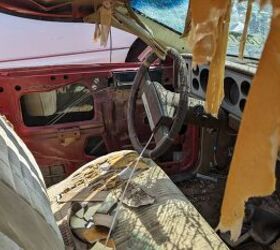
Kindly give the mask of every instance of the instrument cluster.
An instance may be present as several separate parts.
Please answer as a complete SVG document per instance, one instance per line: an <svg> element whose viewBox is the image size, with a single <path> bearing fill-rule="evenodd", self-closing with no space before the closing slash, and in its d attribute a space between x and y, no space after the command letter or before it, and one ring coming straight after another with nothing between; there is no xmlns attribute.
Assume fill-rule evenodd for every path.
<svg viewBox="0 0 280 250"><path fill-rule="evenodd" d="M251 86L253 76L252 71L247 71L237 67L237 63L235 66L230 65L226 65L224 81L224 92L225 96L222 104L222 108L238 118L241 118L246 104L247 97L249 93ZM209 74L209 65L200 65L195 68L192 68L192 60L190 56L186 58L187 67L189 70L189 74L190 92L192 96L200 99L205 100L207 86Z"/></svg>

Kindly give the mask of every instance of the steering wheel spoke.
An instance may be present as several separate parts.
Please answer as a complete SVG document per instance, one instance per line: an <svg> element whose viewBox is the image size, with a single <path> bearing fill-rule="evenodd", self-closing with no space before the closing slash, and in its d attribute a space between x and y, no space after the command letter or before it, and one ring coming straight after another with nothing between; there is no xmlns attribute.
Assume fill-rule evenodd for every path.
<svg viewBox="0 0 280 250"><path fill-rule="evenodd" d="M147 67L145 70L146 71L144 75L145 82L146 81L151 81L151 78L150 73Z"/></svg>
<svg viewBox="0 0 280 250"><path fill-rule="evenodd" d="M138 96L140 96L141 97L143 93L143 91L148 82L151 81L151 77L147 68L144 71L142 80L141 80L142 82L139 87L139 91Z"/></svg>
<svg viewBox="0 0 280 250"><path fill-rule="evenodd" d="M169 127L165 125L159 125L161 126L157 126L159 127L155 129L154 134L154 138L157 145L162 139L163 138L168 135L169 129Z"/></svg>
<svg viewBox="0 0 280 250"><path fill-rule="evenodd" d="M156 82L147 81L143 86L142 96L141 96L147 116L150 127L153 132L159 125L171 125L173 117L175 116L176 108L178 105L180 97L178 93L176 93L166 90L160 83Z"/></svg>

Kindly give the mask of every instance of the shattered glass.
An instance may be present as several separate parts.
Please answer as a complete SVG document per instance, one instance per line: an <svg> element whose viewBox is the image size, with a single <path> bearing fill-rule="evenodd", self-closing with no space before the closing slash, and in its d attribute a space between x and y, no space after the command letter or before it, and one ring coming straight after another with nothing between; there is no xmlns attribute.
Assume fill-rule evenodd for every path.
<svg viewBox="0 0 280 250"><path fill-rule="evenodd" d="M131 0L130 3L133 9L142 14L175 31L182 33L184 29L188 6L189 6L189 0L152 0L154 1L148 0Z"/></svg>
<svg viewBox="0 0 280 250"><path fill-rule="evenodd" d="M189 0L156 0L152 1L148 0L131 0L131 7L137 12L147 17L148 17L166 27L182 34L185 25L185 21L189 4ZM247 57L256 58L260 58L263 48L265 42L269 31L272 9L270 5L265 6L260 10L258 3L253 3L251 19L249 25L248 35L246 43L244 55ZM244 25L247 8L247 1L239 2L234 0L233 3L230 25L230 30L227 54L237 56L238 54L240 41Z"/></svg>
<svg viewBox="0 0 280 250"><path fill-rule="evenodd" d="M261 9L257 3L253 3L251 16L248 29L248 35L245 47L244 56L254 58L260 58L266 39L268 35L270 25L272 10L272 6L268 5ZM230 26L230 30L228 48L228 54L234 55L238 55L240 41L244 26L248 2L246 1L238 3L237 1L234 1L231 17Z"/></svg>

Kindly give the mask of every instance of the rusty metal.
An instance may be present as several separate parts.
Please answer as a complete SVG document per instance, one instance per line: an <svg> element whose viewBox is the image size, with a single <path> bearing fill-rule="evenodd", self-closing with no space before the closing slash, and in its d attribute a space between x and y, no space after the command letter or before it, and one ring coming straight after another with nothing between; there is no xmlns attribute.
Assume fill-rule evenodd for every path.
<svg viewBox="0 0 280 250"><path fill-rule="evenodd" d="M0 72L0 87L3 91L0 92L0 113L7 116L7 119L11 121L16 131L27 145L32 152L43 172L49 179L48 185L53 184L55 180L60 181L61 177L50 176L49 169L53 169L53 166L61 166L65 171L65 176L67 176L85 163L101 155L86 154L85 149L91 137L98 137L100 142L106 153L118 150L132 148L127 131L127 126L126 113L128 97L130 92L130 85L122 86L115 83L113 77L115 73L136 72L140 64L132 63L114 64L104 64L89 66L64 66L2 70ZM21 96L29 93L50 91L77 82L81 83L89 89L94 100L94 107L95 113L94 118L90 120L49 125L50 126L37 126L29 127L24 124L21 108L20 100ZM176 139L175 144L180 146L183 153L180 160L165 159L158 162L168 173L172 174L187 171L194 166L198 158L199 137L199 131L197 127L188 125L188 129ZM144 108L140 102L137 106L137 134L145 141L149 137L150 131L148 126L145 121L145 115ZM164 85L171 85L170 81L172 73L171 69L168 65L160 68L161 72L160 76ZM70 136L75 138L75 141L67 146L60 145Z"/></svg>

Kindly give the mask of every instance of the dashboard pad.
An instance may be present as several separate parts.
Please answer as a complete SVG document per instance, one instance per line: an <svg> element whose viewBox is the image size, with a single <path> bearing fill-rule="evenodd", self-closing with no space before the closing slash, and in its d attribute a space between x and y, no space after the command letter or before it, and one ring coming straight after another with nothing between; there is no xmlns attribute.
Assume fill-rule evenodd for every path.
<svg viewBox="0 0 280 250"><path fill-rule="evenodd" d="M225 96L221 106L223 109L238 119L241 119L246 103L247 99L251 86L253 77L256 71L256 65L241 64L236 62L227 61L225 70L224 83L224 90ZM192 58L189 56L185 57L188 70L188 74L190 86L190 93L192 97L200 99L205 100L208 79L209 73L209 65L200 65L195 68L192 68Z"/></svg>

